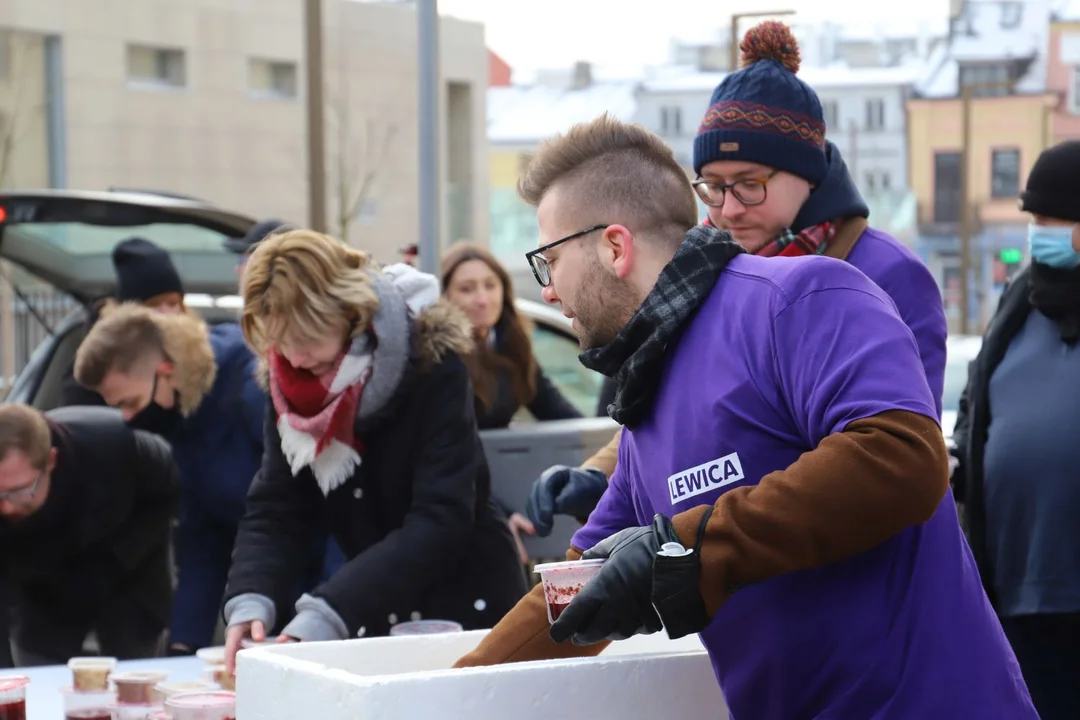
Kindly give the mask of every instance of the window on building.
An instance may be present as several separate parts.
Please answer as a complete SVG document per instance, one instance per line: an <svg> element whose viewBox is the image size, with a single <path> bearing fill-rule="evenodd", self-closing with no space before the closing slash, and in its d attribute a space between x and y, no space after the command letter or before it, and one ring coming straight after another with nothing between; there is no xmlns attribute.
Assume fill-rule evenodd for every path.
<svg viewBox="0 0 1080 720"><path fill-rule="evenodd" d="M933 221L939 223L952 223L959 222L961 215L960 183L961 155L957 152L937 152L934 156L934 184Z"/></svg>
<svg viewBox="0 0 1080 720"><path fill-rule="evenodd" d="M1074 66L1072 70L1069 97L1069 110L1071 114L1080 114L1080 66Z"/></svg>
<svg viewBox="0 0 1080 720"><path fill-rule="evenodd" d="M1011 1L1001 3L1001 15L1000 24L1002 28L1011 29L1019 27L1021 23L1023 8L1023 4L1020 2Z"/></svg>
<svg viewBox="0 0 1080 720"><path fill-rule="evenodd" d="M865 189L869 192L874 192L876 188L876 175L873 171L865 173Z"/></svg>
<svg viewBox="0 0 1080 720"><path fill-rule="evenodd" d="M970 86L972 97L987 97L1008 95L1016 79L1013 68L1009 65L1004 63L983 63L960 66L960 87Z"/></svg>
<svg viewBox="0 0 1080 720"><path fill-rule="evenodd" d="M677 106L665 106L661 108L661 134L669 136L677 136L681 135L681 109Z"/></svg>
<svg viewBox="0 0 1080 720"><path fill-rule="evenodd" d="M824 117L826 125L828 131L837 131L840 129L839 122L839 113L838 102L835 100L827 100L822 103Z"/></svg>
<svg viewBox="0 0 1080 720"><path fill-rule="evenodd" d="M875 99L866 100L866 116L865 129L868 131L878 131L884 129L885 123L885 105L883 99Z"/></svg>
<svg viewBox="0 0 1080 720"><path fill-rule="evenodd" d="M295 98L298 92L297 65L292 62L279 61L260 59L250 59L249 64L249 86L252 94L259 97L276 98Z"/></svg>
<svg viewBox="0 0 1080 720"><path fill-rule="evenodd" d="M127 51L127 70L129 83L139 86L179 88L186 86L185 54L182 50L159 48L146 46L130 45Z"/></svg>
<svg viewBox="0 0 1080 720"><path fill-rule="evenodd" d="M882 190L891 190L891 178L889 172L882 172L880 178L880 185Z"/></svg>
<svg viewBox="0 0 1080 720"><path fill-rule="evenodd" d="M1020 170L1020 150L1013 148L1008 149L992 149L991 166L991 197L997 199L1013 199L1019 195Z"/></svg>

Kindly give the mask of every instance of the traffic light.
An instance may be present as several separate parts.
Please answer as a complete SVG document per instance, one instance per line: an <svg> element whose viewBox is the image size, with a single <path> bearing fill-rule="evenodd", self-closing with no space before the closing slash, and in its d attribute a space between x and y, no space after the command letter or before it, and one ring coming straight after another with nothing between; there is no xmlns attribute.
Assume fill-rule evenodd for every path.
<svg viewBox="0 0 1080 720"><path fill-rule="evenodd" d="M1001 262L1007 265L1015 265L1020 264L1023 260L1023 251L1018 248L1005 248L999 251L999 258Z"/></svg>

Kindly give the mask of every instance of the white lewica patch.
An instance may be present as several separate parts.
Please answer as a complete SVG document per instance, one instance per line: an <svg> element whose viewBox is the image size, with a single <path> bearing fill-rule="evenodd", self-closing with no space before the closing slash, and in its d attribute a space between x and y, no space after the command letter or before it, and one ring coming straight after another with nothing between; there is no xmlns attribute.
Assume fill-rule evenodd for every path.
<svg viewBox="0 0 1080 720"><path fill-rule="evenodd" d="M449 669L458 658L475 648L488 631L421 635L345 641L264 646L241 652L237 662L237 715L247 720L294 720L299 717L339 720L374 718L381 720L455 720L466 717L470 720L549 720L553 718L591 720L613 717L666 717L674 706L689 716L723 720L730 718L707 656L696 635L671 642L663 633L614 643L599 657L512 664L459 670Z"/></svg>

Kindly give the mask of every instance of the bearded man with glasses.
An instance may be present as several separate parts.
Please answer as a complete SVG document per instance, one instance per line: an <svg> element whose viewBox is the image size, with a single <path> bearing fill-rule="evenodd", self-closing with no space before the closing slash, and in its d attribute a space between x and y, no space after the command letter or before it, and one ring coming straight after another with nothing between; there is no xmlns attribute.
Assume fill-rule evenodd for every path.
<svg viewBox="0 0 1080 720"><path fill-rule="evenodd" d="M869 211L836 147L825 139L826 127L821 102L812 88L797 77L799 54L797 42L786 25L770 20L749 30L742 43L743 69L727 76L715 90L694 142L694 190L709 210L705 224L727 230L748 253L768 257L793 257L818 254L844 260L861 271L888 295L914 336L939 419L941 414L946 356L947 322L939 289L931 272L912 251L886 232L868 226ZM620 431L607 446L579 467L552 466L536 480L526 510L539 535L551 533L555 514L584 518L596 507L616 466ZM530 259L535 273L542 256L541 247Z"/></svg>
<svg viewBox="0 0 1080 720"><path fill-rule="evenodd" d="M167 443L159 436L127 427L118 411L96 407L68 407L44 413L23 404L0 404L0 667L60 664L82 653L87 634L94 630L102 654L130 660L160 655L171 603L170 534L179 499L179 474Z"/></svg>

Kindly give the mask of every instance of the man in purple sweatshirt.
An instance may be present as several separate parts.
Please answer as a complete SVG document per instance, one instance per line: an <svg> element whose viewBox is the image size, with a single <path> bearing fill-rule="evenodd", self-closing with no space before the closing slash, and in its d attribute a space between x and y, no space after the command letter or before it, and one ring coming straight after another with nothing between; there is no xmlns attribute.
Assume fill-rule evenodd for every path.
<svg viewBox="0 0 1080 720"><path fill-rule="evenodd" d="M697 224L694 193L668 147L648 130L602 117L541 146L519 184L522 197L536 206L541 246L527 254L546 301L560 304L579 332L585 365L617 381L611 415L624 425L617 468L600 503L573 540L567 557L603 558L605 562L549 629L542 586L528 594L457 667L594 654L609 641L664 630L673 638L699 632L732 716L740 720L844 719L1033 720L1037 717L1011 649L983 590L948 488L948 456L916 341L886 293L849 264L821 256L769 259L749 254L724 231Z"/></svg>
<svg viewBox="0 0 1080 720"><path fill-rule="evenodd" d="M868 211L836 147L825 139L826 128L821 103L813 89L795 76L799 66L798 44L786 26L775 21L762 23L749 31L744 41L743 69L726 77L715 90L694 145L695 190L708 208L708 224L730 231L734 239L750 253L766 257L820 254L847 261L873 280L890 297L914 335L938 416L941 412L946 356L947 324L940 293L933 276L917 256L889 234L867 226ZM617 460L618 433L609 444L580 467L554 466L537 479L526 510L540 535L549 534L555 514L586 517L602 496Z"/></svg>

